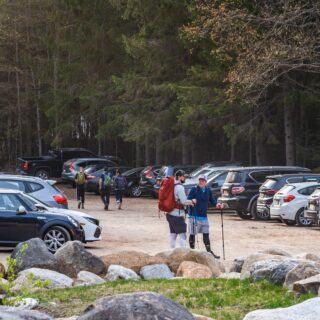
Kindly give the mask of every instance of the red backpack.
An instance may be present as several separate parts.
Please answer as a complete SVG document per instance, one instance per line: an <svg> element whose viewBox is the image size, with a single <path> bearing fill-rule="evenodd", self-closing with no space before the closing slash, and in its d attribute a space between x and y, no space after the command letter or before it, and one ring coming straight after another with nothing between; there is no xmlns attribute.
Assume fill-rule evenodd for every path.
<svg viewBox="0 0 320 320"><path fill-rule="evenodd" d="M160 190L159 188L158 203L158 207L160 211L162 211L166 213L170 212L176 208L179 209L183 209L183 205L180 204L176 202L175 198L174 193L175 182L173 177L166 177L161 183Z"/></svg>

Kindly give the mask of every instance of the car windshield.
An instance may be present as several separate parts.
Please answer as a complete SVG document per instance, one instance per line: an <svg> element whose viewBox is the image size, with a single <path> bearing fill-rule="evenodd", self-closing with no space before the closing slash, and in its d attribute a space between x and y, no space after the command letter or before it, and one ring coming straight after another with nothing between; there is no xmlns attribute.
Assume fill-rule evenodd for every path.
<svg viewBox="0 0 320 320"><path fill-rule="evenodd" d="M31 211L36 211L39 209L36 207L36 203L37 204L43 205L44 208L49 206L40 201L36 199L31 196L27 195L19 195L19 196L25 204L33 210Z"/></svg>
<svg viewBox="0 0 320 320"><path fill-rule="evenodd" d="M200 173L202 171L208 168L206 167L208 166L200 166L202 167L198 168L191 172L189 176L191 177L189 178L194 178L198 177L198 176Z"/></svg>
<svg viewBox="0 0 320 320"><path fill-rule="evenodd" d="M141 171L138 167L138 169L136 168L132 168L134 169L131 169L127 171L126 170L123 174L123 176L128 176L137 172L140 170Z"/></svg>
<svg viewBox="0 0 320 320"><path fill-rule="evenodd" d="M265 183L261 186L264 188L269 189L273 189L275 186L277 182L277 180L273 179L267 179Z"/></svg>
<svg viewBox="0 0 320 320"><path fill-rule="evenodd" d="M230 171L227 176L226 180L224 181L227 183L240 183L242 180L242 172L238 171Z"/></svg>
<svg viewBox="0 0 320 320"><path fill-rule="evenodd" d="M217 176L226 171L222 170L219 170L215 171L214 169L214 171L210 170L210 172L207 176L208 181L209 179L212 180Z"/></svg>
<svg viewBox="0 0 320 320"><path fill-rule="evenodd" d="M210 172L212 171L209 169L203 169L199 171L192 175L193 174L188 175L191 177L189 178L195 179L199 177L201 175L206 175Z"/></svg>
<svg viewBox="0 0 320 320"><path fill-rule="evenodd" d="M284 187L279 190L278 194L287 194L294 189L295 189L295 187L291 185L285 185Z"/></svg>

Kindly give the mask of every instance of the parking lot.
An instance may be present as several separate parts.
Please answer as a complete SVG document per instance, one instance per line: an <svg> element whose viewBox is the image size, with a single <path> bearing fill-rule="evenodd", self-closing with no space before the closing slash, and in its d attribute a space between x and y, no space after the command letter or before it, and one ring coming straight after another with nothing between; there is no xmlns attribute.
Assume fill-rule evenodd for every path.
<svg viewBox="0 0 320 320"><path fill-rule="evenodd" d="M111 211L104 211L99 197L93 194L87 194L85 211L99 219L103 230L103 241L87 244L87 248L93 253L99 256L110 253L126 250L132 250L141 251L153 254L168 249L168 226L164 216L158 216L157 204L156 200L145 197L139 199L129 198L124 198L123 210L120 211L116 209L114 196L111 200ZM294 254L305 252L318 253L317 245L320 240L320 228L307 228L291 227L275 222L245 221L230 213L225 213L224 221L226 261L227 267L235 257L247 255L268 248L280 248ZM219 214L210 214L211 238L215 252L222 256L221 218ZM75 190L69 187L62 187L68 196L70 209L76 209ZM6 257L10 255L10 250L4 248L0 253L0 261L4 262ZM199 237L197 247L204 250L201 237Z"/></svg>

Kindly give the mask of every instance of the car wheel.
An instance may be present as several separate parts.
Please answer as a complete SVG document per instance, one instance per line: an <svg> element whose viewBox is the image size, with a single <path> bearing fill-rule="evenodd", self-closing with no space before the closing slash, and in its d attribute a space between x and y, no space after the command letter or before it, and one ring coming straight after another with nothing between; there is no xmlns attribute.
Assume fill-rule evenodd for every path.
<svg viewBox="0 0 320 320"><path fill-rule="evenodd" d="M44 241L47 247L50 252L54 253L67 242L71 240L71 237L69 233L65 228L58 226L53 226L55 227L50 227L45 233L43 237L43 241Z"/></svg>
<svg viewBox="0 0 320 320"><path fill-rule="evenodd" d="M303 208L301 208L296 214L295 221L296 219L296 223L298 226L309 227L312 225L312 221L304 217L304 213L305 209Z"/></svg>
<svg viewBox="0 0 320 320"><path fill-rule="evenodd" d="M41 170L36 171L35 176L40 178L44 180L48 179L49 177L49 172L46 170L41 169Z"/></svg>
<svg viewBox="0 0 320 320"><path fill-rule="evenodd" d="M283 221L286 225L291 226L295 225L296 223L296 222L291 220L287 220L283 219Z"/></svg>
<svg viewBox="0 0 320 320"><path fill-rule="evenodd" d="M250 212L242 211L237 211L238 216L242 219L245 220L253 219L252 218L252 216Z"/></svg>
<svg viewBox="0 0 320 320"><path fill-rule="evenodd" d="M130 190L130 195L133 197L140 197L142 194L142 192L139 186L135 185L131 187Z"/></svg>

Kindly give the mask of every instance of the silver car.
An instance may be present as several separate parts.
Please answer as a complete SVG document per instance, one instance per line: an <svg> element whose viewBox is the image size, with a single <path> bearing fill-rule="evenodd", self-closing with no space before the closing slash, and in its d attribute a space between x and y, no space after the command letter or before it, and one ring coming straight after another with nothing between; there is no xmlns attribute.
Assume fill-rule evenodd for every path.
<svg viewBox="0 0 320 320"><path fill-rule="evenodd" d="M56 181L52 180L43 180L39 178L35 177L17 175L1 174L0 177L0 188L4 189L8 189L19 190L31 195L35 198L43 202L49 206L68 209L68 202L67 198L64 193L55 186Z"/></svg>

